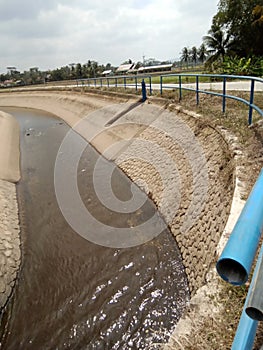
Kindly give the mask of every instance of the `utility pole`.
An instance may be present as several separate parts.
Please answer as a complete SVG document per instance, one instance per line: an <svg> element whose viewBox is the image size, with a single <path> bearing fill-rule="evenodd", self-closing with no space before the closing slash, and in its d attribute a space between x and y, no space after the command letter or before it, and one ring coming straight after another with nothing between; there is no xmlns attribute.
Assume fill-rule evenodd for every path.
<svg viewBox="0 0 263 350"><path fill-rule="evenodd" d="M145 55L143 54L142 58L143 56L143 68L145 65Z"/></svg>

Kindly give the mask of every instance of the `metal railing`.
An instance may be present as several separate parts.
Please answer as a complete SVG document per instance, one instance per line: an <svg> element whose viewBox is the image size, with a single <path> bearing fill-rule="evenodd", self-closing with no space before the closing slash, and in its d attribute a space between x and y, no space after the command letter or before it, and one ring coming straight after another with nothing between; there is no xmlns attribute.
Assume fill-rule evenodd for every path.
<svg viewBox="0 0 263 350"><path fill-rule="evenodd" d="M182 100L182 90L194 91L196 95L196 102L198 106L199 102L199 94L202 93L222 97L222 112L225 113L226 109L226 99L232 99L236 100L245 104L249 107L248 118L248 125L252 124L252 118L253 110L256 110L263 118L263 111L257 106L254 103L255 82L263 83L263 79L255 77L249 76L223 75L207 74L169 74L160 76L160 93L162 94L164 89L179 89L179 100ZM250 90L249 88L250 95L249 100L233 95L227 94L227 84L228 80L249 81L250 83ZM214 80L218 80L222 82L222 92L200 89L200 80L204 78L210 78L210 84L212 84ZM183 84L182 79L183 77L187 78L192 77L196 78L193 84L196 87L190 87L185 84ZM175 77L177 81L171 84L171 77ZM169 84L165 84L165 79L169 79Z"/></svg>
<svg viewBox="0 0 263 350"><path fill-rule="evenodd" d="M109 88L113 87L118 88L123 88L126 90L129 88L133 88L137 91L141 88L141 84L142 80L144 80L147 88L148 88L150 94L152 94L152 77L148 75L133 76L129 75L130 76L112 76L95 78L77 79L76 82L78 87L98 87L102 88L104 87Z"/></svg>
<svg viewBox="0 0 263 350"><path fill-rule="evenodd" d="M162 96L164 90L179 90L179 101L183 100L183 90L195 92L196 100L197 106L200 102L200 94L205 94L222 97L222 112L226 113L226 103L227 99L235 100L243 103L248 106L248 125L252 124L253 110L257 111L260 116L263 117L263 110L254 103L255 88L256 82L263 93L263 79L255 77L249 76L206 74L182 73L176 74L167 74L158 76L146 75L106 76L108 77L87 78L74 80L77 87L116 88L124 88L125 90L134 88L136 92L141 91L141 84L143 79L147 90L151 96L153 90L159 90ZM249 94L249 98L247 99L235 95L235 93L231 94L227 93L229 89L229 84L234 81L241 83L247 82L247 88L243 91L247 91ZM72 85L73 81L69 81L67 85ZM206 83L205 88L204 87L203 83ZM193 80L193 82L189 82L189 80ZM236 90L242 91L238 88Z"/></svg>

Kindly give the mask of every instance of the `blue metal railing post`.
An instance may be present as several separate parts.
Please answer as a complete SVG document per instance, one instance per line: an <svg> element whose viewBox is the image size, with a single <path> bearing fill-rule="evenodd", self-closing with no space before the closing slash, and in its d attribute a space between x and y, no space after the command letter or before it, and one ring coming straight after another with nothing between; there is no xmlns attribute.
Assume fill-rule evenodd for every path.
<svg viewBox="0 0 263 350"><path fill-rule="evenodd" d="M180 74L179 76L179 101L183 100L182 99L182 78Z"/></svg>
<svg viewBox="0 0 263 350"><path fill-rule="evenodd" d="M200 76L196 75L196 104L199 105L199 77Z"/></svg>
<svg viewBox="0 0 263 350"><path fill-rule="evenodd" d="M96 88L97 85L95 77L94 80L94 85Z"/></svg>
<svg viewBox="0 0 263 350"><path fill-rule="evenodd" d="M100 80L100 85L102 89L102 77Z"/></svg>
<svg viewBox="0 0 263 350"><path fill-rule="evenodd" d="M253 78L251 81L250 98L249 115L248 120L248 124L251 125L252 123L252 119L253 109L252 105L254 100L254 93L255 81Z"/></svg>
<svg viewBox="0 0 263 350"><path fill-rule="evenodd" d="M163 76L160 76L160 93L162 96L163 90Z"/></svg>
<svg viewBox="0 0 263 350"><path fill-rule="evenodd" d="M110 78L107 78L107 86L109 89L109 82Z"/></svg>
<svg viewBox="0 0 263 350"><path fill-rule="evenodd" d="M135 85L136 93L138 90L138 80L136 76L135 78Z"/></svg>
<svg viewBox="0 0 263 350"><path fill-rule="evenodd" d="M152 79L150 75L149 79L149 83L150 87L149 85L150 89L150 95L152 95Z"/></svg>
<svg viewBox="0 0 263 350"><path fill-rule="evenodd" d="M224 77L223 80L223 96L222 105L223 103L222 108L223 113L225 113L226 107L226 77Z"/></svg>
<svg viewBox="0 0 263 350"><path fill-rule="evenodd" d="M142 89L142 102L145 102L147 98L146 93L146 85L144 80L143 78L141 83Z"/></svg>
<svg viewBox="0 0 263 350"><path fill-rule="evenodd" d="M117 78L115 78L115 86L117 89Z"/></svg>

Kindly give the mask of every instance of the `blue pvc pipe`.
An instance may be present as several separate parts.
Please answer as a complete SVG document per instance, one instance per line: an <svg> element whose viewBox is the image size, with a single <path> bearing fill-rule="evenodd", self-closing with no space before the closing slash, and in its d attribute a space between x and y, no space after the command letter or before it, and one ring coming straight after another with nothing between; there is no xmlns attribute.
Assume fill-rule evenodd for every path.
<svg viewBox="0 0 263 350"><path fill-rule="evenodd" d="M235 285L241 285L247 281L258 246L263 226L263 169L262 169L258 178L240 215L238 220L226 245L218 261L216 266L218 274L225 280Z"/></svg>
<svg viewBox="0 0 263 350"><path fill-rule="evenodd" d="M232 344L231 350L249 350L253 349L253 346L256 334L258 323L259 322L252 319L247 315L245 311L245 307L244 306L235 336L234 340Z"/></svg>
<svg viewBox="0 0 263 350"><path fill-rule="evenodd" d="M258 257L258 259L253 275L249 290L248 291L245 303L243 310L237 330L232 346L232 350L249 350L253 348L253 345L256 334L258 324L258 320L249 316L250 311L252 315L257 315L257 311L256 313L255 310L251 310L251 301L253 307L253 296L255 292L255 285L257 281L261 263L262 262L263 248L263 244ZM259 290L258 293L262 298L261 290Z"/></svg>
<svg viewBox="0 0 263 350"><path fill-rule="evenodd" d="M253 276L250 286L245 310L248 316L253 319L259 321L263 321L263 297L262 293L263 289L263 244L262 244Z"/></svg>

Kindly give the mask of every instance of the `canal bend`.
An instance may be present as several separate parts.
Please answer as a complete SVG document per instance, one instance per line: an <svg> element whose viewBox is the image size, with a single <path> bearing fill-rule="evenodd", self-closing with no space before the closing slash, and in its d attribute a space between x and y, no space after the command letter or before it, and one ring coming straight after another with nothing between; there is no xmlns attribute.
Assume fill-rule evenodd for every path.
<svg viewBox="0 0 263 350"><path fill-rule="evenodd" d="M57 203L54 187L54 166L59 147L69 128L63 121L49 114L33 110L8 108L4 110L15 116L19 122L21 130L21 165L22 177L17 186L21 226L22 264L18 280L11 300L1 320L1 337L0 348L9 349L145 349L152 344L165 342L183 312L188 295L187 283L178 248L173 237L168 230L164 230L159 236L148 242L136 247L122 249L102 247L83 238L72 230L62 215ZM141 209L133 213L119 214L103 206L97 197L93 185L93 170L99 155L88 143L81 157L78 169L78 187L83 201L96 218L105 224L120 228L131 224L138 225L154 215L156 208L148 199ZM117 168L113 172L112 181L113 191L120 200L127 201L131 196L131 181ZM106 175L111 164L105 161L105 166L102 170ZM72 146L79 141L80 136L75 134Z"/></svg>

